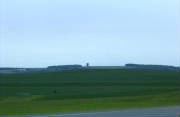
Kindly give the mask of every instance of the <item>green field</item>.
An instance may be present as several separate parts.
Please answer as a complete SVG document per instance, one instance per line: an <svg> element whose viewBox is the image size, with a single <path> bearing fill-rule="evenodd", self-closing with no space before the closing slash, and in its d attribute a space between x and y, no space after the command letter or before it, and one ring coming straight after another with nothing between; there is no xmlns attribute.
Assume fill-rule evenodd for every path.
<svg viewBox="0 0 180 117"><path fill-rule="evenodd" d="M84 70L76 70L48 73L17 74L0 74L0 114L19 114L42 113L52 113L61 112L82 111L91 110L112 109L124 108L139 107L158 106L167 105L175 105L180 104L180 72L174 71L162 71L144 70L122 69L89 69Z"/></svg>

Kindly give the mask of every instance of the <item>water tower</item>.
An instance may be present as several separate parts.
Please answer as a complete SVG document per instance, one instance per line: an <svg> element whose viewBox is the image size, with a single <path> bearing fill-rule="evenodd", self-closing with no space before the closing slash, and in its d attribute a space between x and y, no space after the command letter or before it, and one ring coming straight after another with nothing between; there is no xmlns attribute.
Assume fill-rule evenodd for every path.
<svg viewBox="0 0 180 117"><path fill-rule="evenodd" d="M88 63L86 63L86 67L89 67L90 64Z"/></svg>

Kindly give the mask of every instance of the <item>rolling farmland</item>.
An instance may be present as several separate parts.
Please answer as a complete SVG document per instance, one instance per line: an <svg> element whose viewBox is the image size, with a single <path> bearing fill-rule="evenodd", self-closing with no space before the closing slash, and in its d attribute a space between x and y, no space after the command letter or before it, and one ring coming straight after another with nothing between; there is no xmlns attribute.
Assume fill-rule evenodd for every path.
<svg viewBox="0 0 180 117"><path fill-rule="evenodd" d="M18 114L41 113L70 112L75 111L100 110L105 109L131 108L132 107L149 107L154 106L175 105L180 104L180 72L176 71L146 70L124 69L109 69L94 69L74 70L58 72L37 73L21 74L0 74L0 114Z"/></svg>

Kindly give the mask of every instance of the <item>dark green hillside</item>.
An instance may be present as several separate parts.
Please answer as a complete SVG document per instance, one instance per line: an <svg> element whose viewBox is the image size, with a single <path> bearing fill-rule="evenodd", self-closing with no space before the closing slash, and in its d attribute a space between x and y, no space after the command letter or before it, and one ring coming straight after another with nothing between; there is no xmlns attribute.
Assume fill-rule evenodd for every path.
<svg viewBox="0 0 180 117"><path fill-rule="evenodd" d="M152 106L169 105L180 104L180 96L178 99L178 93L180 90L180 72L174 71L163 71L143 70L121 69L91 69L87 70L77 70L47 73L16 74L1 74L0 77L0 114L25 113L33 113L56 112L76 111L83 110L103 109L116 108L136 107L147 106ZM35 108L37 107L40 108L39 111ZM38 106L33 104L37 102ZM21 111L21 108L24 108L24 111ZM74 106L78 104L79 102L78 106ZM50 104L50 106L45 106L48 105ZM53 105L51 104L56 103Z"/></svg>

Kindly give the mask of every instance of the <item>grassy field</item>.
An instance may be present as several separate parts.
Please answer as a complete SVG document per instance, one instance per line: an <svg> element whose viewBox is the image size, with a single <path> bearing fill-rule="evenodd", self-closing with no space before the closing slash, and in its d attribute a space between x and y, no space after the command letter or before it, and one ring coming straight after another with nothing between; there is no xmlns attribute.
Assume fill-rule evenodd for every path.
<svg viewBox="0 0 180 117"><path fill-rule="evenodd" d="M61 112L82 111L91 110L112 109L122 108L141 107L157 106L168 105L175 105L180 104L180 72L174 71L162 71L144 70L122 69L89 69L84 70L77 70L48 73L17 74L0 74L0 114L19 114L42 113L52 113Z"/></svg>

